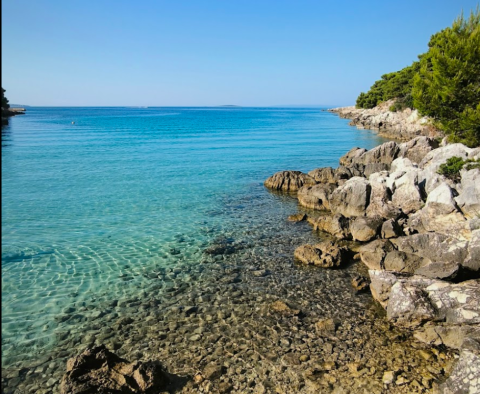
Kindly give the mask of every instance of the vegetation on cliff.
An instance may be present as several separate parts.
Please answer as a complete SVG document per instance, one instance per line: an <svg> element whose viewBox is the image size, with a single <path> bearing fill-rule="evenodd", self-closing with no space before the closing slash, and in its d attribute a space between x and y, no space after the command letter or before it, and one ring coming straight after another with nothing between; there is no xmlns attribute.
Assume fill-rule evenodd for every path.
<svg viewBox="0 0 480 394"><path fill-rule="evenodd" d="M4 113L8 112L8 110L10 107L8 99L5 96L5 92L6 90L2 88L2 92L1 103L2 117L4 114Z"/></svg>
<svg viewBox="0 0 480 394"><path fill-rule="evenodd" d="M395 106L391 109L395 111L407 107L418 109L421 114L430 116L440 128L448 133L451 141L464 143L469 146L480 146L480 12L477 8L476 13L472 12L468 18L461 16L454 21L453 25L433 35L429 43L429 51L419 56L419 61L399 71L383 75L380 80L375 82L368 92L359 94L356 104L357 108L372 108L386 100L397 98Z"/></svg>

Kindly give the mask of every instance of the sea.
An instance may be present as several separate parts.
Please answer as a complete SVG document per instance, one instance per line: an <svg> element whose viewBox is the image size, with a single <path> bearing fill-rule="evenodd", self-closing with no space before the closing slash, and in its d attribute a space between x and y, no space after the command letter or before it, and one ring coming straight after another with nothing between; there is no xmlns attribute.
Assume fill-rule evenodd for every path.
<svg viewBox="0 0 480 394"><path fill-rule="evenodd" d="M309 171L319 167L337 167L339 158L353 147L372 148L385 141L374 132L349 126L347 121L321 108L254 108L232 107L185 108L161 107L28 107L26 114L11 118L8 126L2 128L2 369L19 368L49 354L62 343L69 343L71 348L85 344L79 337L90 321L108 323L122 316L122 308L132 299L141 304L143 298L167 288L167 283L189 267L198 267L210 258L220 265L228 266L239 250L235 265L240 272L252 262L252 253L268 254L268 242L275 248L302 242L319 240L308 225L293 225L286 222L286 216L302 211L294 197L269 191L262 185L266 178L280 170ZM294 269L293 256L289 250L279 252ZM195 275L180 278L195 289ZM201 276L203 288L209 287L209 276ZM177 283L173 295L181 295L183 287ZM217 246L220 255L205 252ZM162 311L161 297L154 307ZM175 298L168 297L170 307L175 304Z"/></svg>

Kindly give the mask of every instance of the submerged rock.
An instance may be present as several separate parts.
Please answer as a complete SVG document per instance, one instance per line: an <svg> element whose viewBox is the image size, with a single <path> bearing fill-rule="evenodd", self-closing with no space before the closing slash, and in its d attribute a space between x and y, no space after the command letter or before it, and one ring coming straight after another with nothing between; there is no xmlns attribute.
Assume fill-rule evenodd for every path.
<svg viewBox="0 0 480 394"><path fill-rule="evenodd" d="M103 345L96 347L88 348L79 355L68 360L67 365L67 371L62 380L61 385L61 394L91 394L95 393L114 394L118 393L133 394L141 393L150 394L155 394L167 388L170 382L166 373L160 364L151 362L144 363L140 362L130 362L117 356L111 352Z"/></svg>
<svg viewBox="0 0 480 394"><path fill-rule="evenodd" d="M319 267L328 268L339 267L347 261L348 257L348 252L346 248L340 247L332 242L326 241L315 245L303 245L297 248L294 253L295 259L303 263L303 264L321 266Z"/></svg>

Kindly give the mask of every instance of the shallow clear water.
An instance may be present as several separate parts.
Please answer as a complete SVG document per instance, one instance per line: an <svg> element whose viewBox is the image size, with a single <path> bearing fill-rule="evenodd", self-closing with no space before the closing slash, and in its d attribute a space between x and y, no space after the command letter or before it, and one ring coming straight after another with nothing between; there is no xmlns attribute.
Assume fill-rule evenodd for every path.
<svg viewBox="0 0 480 394"><path fill-rule="evenodd" d="M263 180L278 170L291 169L305 171L324 166L337 166L339 157L354 146L370 148L384 141L374 133L348 126L348 121L318 109L194 108L29 108L26 115L12 118L9 126L2 129L2 358L4 367L23 359L32 359L39 352L55 344L59 319L73 304L87 306L138 295L150 285L150 276L162 268L188 264L198 264L206 247L220 237L225 236L251 245L265 233L275 232L274 224L298 209L294 200L269 193L262 185ZM279 236L290 237L279 230Z"/></svg>

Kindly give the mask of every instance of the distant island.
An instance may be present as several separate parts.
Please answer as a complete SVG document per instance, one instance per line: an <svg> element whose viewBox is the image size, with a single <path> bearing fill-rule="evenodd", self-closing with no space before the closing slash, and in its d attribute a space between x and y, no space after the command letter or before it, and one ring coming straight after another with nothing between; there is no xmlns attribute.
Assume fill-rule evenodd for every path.
<svg viewBox="0 0 480 394"><path fill-rule="evenodd" d="M242 106L236 105L221 105L218 107L240 107Z"/></svg>

